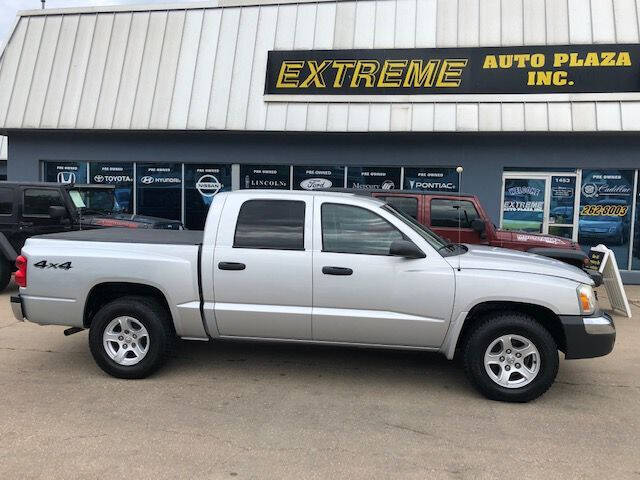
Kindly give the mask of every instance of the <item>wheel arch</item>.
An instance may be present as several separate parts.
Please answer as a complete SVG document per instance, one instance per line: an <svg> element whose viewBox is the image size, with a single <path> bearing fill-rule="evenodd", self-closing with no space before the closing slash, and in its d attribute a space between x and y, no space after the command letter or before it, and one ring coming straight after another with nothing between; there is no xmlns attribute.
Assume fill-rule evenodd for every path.
<svg viewBox="0 0 640 480"><path fill-rule="evenodd" d="M556 313L545 306L534 304L510 301L485 301L477 304L473 306L465 318L463 325L457 339L454 356L457 357L468 335L480 321L493 313L502 313L509 312L524 313L529 315L533 318L550 333L560 350L566 352L566 340L563 328L560 320Z"/></svg>
<svg viewBox="0 0 640 480"><path fill-rule="evenodd" d="M155 299L166 311L170 318L172 318L172 313L165 295L161 290L156 287L147 284L131 282L103 282L93 286L88 295L85 304L83 315L83 327L89 328L95 315L103 306L112 301L124 297L139 296ZM173 330L173 322L170 322Z"/></svg>

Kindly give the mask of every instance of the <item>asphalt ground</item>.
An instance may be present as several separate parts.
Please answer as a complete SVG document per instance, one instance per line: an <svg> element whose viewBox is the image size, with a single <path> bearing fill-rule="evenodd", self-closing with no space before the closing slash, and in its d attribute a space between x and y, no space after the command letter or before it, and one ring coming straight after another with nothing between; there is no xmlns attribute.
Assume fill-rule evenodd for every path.
<svg viewBox="0 0 640 480"><path fill-rule="evenodd" d="M160 372L143 381L129 381L110 378L95 365L88 349L86 331L64 338L63 327L45 327L13 320L8 299L14 288L0 295L0 479L145 478L366 479L376 478L427 479L550 479L555 478L640 479L640 307L633 305L633 319L615 317L618 335L614 352L604 358L561 362L557 383L541 398L528 404L507 404L486 400L470 387L459 365L436 354L409 352L261 344L180 342L174 357ZM640 287L628 287L630 300L640 300Z"/></svg>

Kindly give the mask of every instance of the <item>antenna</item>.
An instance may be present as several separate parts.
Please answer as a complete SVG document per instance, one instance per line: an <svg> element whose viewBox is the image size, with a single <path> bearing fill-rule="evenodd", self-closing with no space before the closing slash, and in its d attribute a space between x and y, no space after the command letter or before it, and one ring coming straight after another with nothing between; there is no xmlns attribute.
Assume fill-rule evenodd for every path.
<svg viewBox="0 0 640 480"><path fill-rule="evenodd" d="M44 11L45 7L46 0L40 0L41 2L41 9L43 9Z"/></svg>
<svg viewBox="0 0 640 480"><path fill-rule="evenodd" d="M461 209L462 203L460 202L458 206L458 244L462 243L461 242ZM461 194L462 192L462 173L464 169L461 165L456 168L456 172L458 173L458 189ZM459 271L461 270L460 263L460 255L457 256L458 264L457 270Z"/></svg>

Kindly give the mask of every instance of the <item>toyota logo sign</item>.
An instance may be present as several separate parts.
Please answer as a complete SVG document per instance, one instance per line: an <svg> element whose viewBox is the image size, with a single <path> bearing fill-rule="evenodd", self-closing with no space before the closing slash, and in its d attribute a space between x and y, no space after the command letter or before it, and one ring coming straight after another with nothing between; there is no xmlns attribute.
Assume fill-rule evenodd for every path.
<svg viewBox="0 0 640 480"><path fill-rule="evenodd" d="M105 179L103 175L95 175L94 177L94 181L97 183L101 183L104 182Z"/></svg>

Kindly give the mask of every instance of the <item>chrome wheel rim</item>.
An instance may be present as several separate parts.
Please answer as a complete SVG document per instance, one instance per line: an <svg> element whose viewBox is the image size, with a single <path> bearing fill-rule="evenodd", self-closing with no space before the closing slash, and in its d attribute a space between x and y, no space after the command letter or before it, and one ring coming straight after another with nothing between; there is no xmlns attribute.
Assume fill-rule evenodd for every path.
<svg viewBox="0 0 640 480"><path fill-rule="evenodd" d="M541 362L540 353L532 341L523 336L511 334L505 334L492 341L486 350L484 357L485 370L493 382L505 388L521 388L532 382L537 376L540 370Z"/></svg>
<svg viewBox="0 0 640 480"><path fill-rule="evenodd" d="M142 323L133 317L126 316L122 316L114 319L108 324L103 333L103 346L109 357L119 365L128 366L136 365L145 357L149 349L150 338L147 330Z"/></svg>

